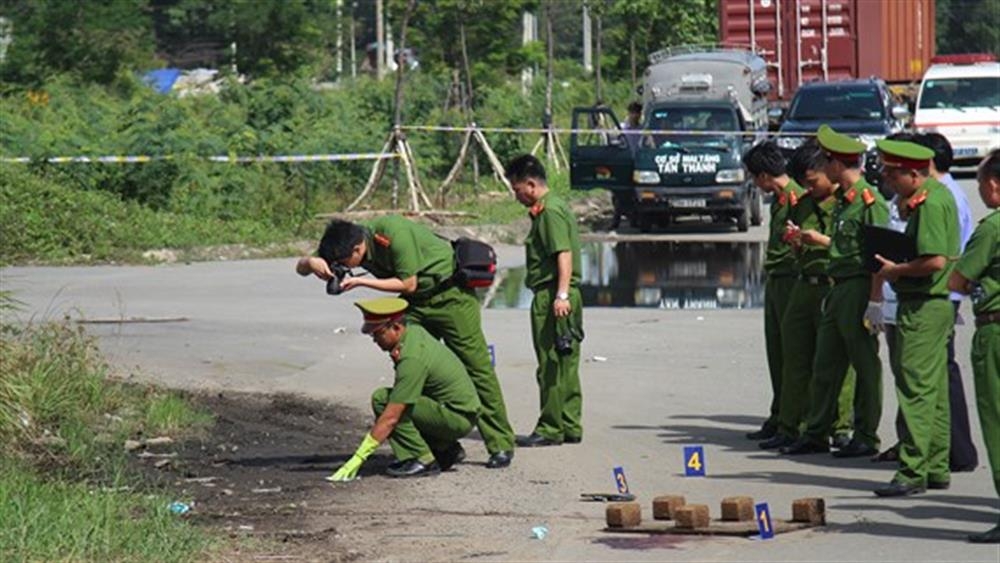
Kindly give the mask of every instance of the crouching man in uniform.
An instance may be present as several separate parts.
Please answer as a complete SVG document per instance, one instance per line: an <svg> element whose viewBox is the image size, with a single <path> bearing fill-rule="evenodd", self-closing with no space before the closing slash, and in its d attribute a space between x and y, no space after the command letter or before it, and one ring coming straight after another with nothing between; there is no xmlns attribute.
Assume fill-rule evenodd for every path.
<svg viewBox="0 0 1000 563"><path fill-rule="evenodd" d="M453 352L433 337L420 325L406 323L405 313L408 303L400 298L379 298L354 303L364 314L363 333L371 335L376 344L390 355L394 364L395 376L393 387L377 389L372 396L372 406L377 420L352 457L326 480L337 482L353 480L364 462L382 442L388 439L397 461L389 466L387 473L393 477L412 477L436 475L462 460L464 453L458 441L469 433L475 425L481 405L474 387L461 362Z"/></svg>

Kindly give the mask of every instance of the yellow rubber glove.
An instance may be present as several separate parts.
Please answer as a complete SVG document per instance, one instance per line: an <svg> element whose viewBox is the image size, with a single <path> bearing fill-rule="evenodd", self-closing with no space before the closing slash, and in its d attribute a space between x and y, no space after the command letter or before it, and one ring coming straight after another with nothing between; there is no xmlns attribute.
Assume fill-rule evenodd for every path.
<svg viewBox="0 0 1000 563"><path fill-rule="evenodd" d="M336 482L348 482L355 479L359 470L365 461L375 450L380 443L368 433L351 458L346 462L333 474L325 478L327 481Z"/></svg>

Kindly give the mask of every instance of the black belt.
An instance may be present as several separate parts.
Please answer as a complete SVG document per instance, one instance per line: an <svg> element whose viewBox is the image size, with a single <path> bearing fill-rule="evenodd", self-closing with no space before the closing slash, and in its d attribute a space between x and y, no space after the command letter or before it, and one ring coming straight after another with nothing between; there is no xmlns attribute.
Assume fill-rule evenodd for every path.
<svg viewBox="0 0 1000 563"><path fill-rule="evenodd" d="M897 294L897 302L904 302L924 301L938 299L949 299L949 295L912 294Z"/></svg>
<svg viewBox="0 0 1000 563"><path fill-rule="evenodd" d="M991 324L1000 323L1000 310L992 312L976 315L975 320L976 327L979 328Z"/></svg>
<svg viewBox="0 0 1000 563"><path fill-rule="evenodd" d="M829 276L823 275L808 275L800 274L798 277L799 281L802 281L811 285L818 286L824 285L827 286L832 285L832 280Z"/></svg>

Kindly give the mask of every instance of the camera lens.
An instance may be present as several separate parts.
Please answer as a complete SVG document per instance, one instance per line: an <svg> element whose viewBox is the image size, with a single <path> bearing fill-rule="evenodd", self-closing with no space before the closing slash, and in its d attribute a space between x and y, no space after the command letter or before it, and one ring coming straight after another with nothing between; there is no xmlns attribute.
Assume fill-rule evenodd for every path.
<svg viewBox="0 0 1000 563"><path fill-rule="evenodd" d="M328 295L338 295L343 292L340 283L340 278L335 275L328 280L326 287L326 291Z"/></svg>

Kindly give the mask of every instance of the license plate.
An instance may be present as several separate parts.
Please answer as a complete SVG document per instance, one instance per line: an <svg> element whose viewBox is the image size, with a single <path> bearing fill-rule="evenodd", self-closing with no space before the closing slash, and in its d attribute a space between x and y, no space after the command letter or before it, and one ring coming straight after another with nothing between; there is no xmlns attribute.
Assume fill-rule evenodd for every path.
<svg viewBox="0 0 1000 563"><path fill-rule="evenodd" d="M978 152L977 148L973 147L959 147L954 149L954 156L958 157L973 156L977 156Z"/></svg>
<svg viewBox="0 0 1000 563"><path fill-rule="evenodd" d="M672 207L683 208L702 208L706 207L706 199L675 199L670 202Z"/></svg>

